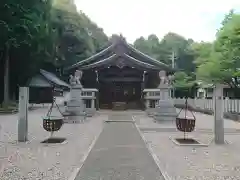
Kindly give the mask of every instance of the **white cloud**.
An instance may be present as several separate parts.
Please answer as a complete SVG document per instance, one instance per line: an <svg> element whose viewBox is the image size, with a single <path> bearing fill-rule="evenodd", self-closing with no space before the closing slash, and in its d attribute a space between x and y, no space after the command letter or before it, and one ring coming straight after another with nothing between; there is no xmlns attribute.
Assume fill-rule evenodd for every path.
<svg viewBox="0 0 240 180"><path fill-rule="evenodd" d="M77 7L85 13L95 22L104 29L105 33L109 35L116 33L122 33L124 37L126 37L129 42L133 42L137 38L141 36L147 36L152 33L156 34L160 39L169 31L175 32L188 38L192 38L197 41L210 41L214 39L216 29L224 14L228 12L231 8L240 9L240 0L234 0L221 1L213 0L169 0L165 1L161 0L107 0L75 0Z"/></svg>

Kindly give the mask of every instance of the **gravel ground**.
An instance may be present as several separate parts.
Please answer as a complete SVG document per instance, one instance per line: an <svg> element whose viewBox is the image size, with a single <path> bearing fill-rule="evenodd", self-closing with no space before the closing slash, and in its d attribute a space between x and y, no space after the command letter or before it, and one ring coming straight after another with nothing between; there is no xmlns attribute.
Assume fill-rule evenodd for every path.
<svg viewBox="0 0 240 180"><path fill-rule="evenodd" d="M183 133L171 131L170 132L162 131L146 131L142 132L148 144L157 156L163 168L173 180L240 180L240 158L239 154L240 150L240 135L239 131L229 134L230 133L225 134L225 138L228 143L224 145L216 145L211 141L213 138L213 133L207 133L203 131L199 131L199 129L204 129L213 130L213 116L205 115L199 113L195 113L197 119L196 123L196 131L187 135L202 142L210 145L206 147L181 146L175 145L169 137L175 138L176 137L182 137ZM152 119L143 115L137 115L135 117L138 127L153 129L154 128L174 128L175 124L164 124L154 123ZM225 119L225 128L232 130L238 130L240 126L239 123Z"/></svg>
<svg viewBox="0 0 240 180"><path fill-rule="evenodd" d="M40 109L29 112L29 141L26 143L17 143L17 115L10 115L0 116L0 123L1 127L0 136L0 180L28 180L32 179L51 180L66 180L71 174L73 170L81 165L81 159L84 155L84 154L88 149L95 137L99 135L103 126L103 122L107 117L104 115L100 115L90 118L88 118L86 122L81 124L67 124L62 127L60 131L53 135L57 137L63 137L67 139L63 144L48 145L39 143L49 137L49 133L42 128L42 121L41 117L47 114L47 108ZM58 112L54 112L56 116Z"/></svg>

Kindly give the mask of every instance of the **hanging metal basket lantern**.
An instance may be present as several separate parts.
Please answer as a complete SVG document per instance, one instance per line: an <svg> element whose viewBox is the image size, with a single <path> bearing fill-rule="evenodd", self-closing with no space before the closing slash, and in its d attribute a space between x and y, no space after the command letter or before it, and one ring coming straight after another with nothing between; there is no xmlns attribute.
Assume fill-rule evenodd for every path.
<svg viewBox="0 0 240 180"><path fill-rule="evenodd" d="M185 107L181 109L176 119L176 126L179 131L184 132L184 140L187 132L192 132L195 128L196 118L193 113L194 112L190 111L192 115L192 117L187 117L188 105L187 98L185 102ZM179 117L179 116L183 109L185 110L185 116L183 117Z"/></svg>
<svg viewBox="0 0 240 180"><path fill-rule="evenodd" d="M43 117L43 127L46 131L51 132L51 136L52 135L54 131L59 131L62 126L64 121L64 117L62 116L51 116L52 110L54 106L54 104L55 104L57 108L61 115L62 115L62 111L61 113L59 106L56 103L56 98L53 98L53 101L49 110L46 116L47 117Z"/></svg>
<svg viewBox="0 0 240 180"><path fill-rule="evenodd" d="M61 126L62 128L63 122L63 117L47 116L48 117L44 117L43 120L43 127L46 131L51 132L57 131L60 130Z"/></svg>
<svg viewBox="0 0 240 180"><path fill-rule="evenodd" d="M195 119L193 118L183 118L177 117L176 120L176 125L178 130L182 132L192 132L194 130L195 126Z"/></svg>

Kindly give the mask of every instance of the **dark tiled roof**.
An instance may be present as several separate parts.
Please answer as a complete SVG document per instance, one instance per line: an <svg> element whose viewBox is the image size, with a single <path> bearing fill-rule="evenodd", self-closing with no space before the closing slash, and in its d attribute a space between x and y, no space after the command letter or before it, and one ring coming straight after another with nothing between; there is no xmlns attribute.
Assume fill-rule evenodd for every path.
<svg viewBox="0 0 240 180"><path fill-rule="evenodd" d="M63 81L54 74L49 72L42 69L41 69L39 74L36 75L32 77L28 84L29 87L39 87L39 88L43 87L43 88L47 87L51 87L66 88L70 88L70 85Z"/></svg>
<svg viewBox="0 0 240 180"><path fill-rule="evenodd" d="M28 84L29 87L34 87L43 88L52 87L52 84L46 79L42 77L43 76L39 74L35 76L31 78L31 79Z"/></svg>
<svg viewBox="0 0 240 180"><path fill-rule="evenodd" d="M163 69L170 72L172 71L176 71L176 70L169 66L149 56L134 48L134 47L127 43L125 39L121 36L120 37L116 36L112 39L112 45L108 46L107 48L96 54L69 67L64 70L69 70L73 68L80 68L84 69L87 67L92 67L93 65L100 64L105 65L110 59L114 59L110 57L114 55L122 57L127 55L128 58L124 57L127 59L131 59L134 63L136 66L136 62L140 67L141 64L141 68L159 70ZM106 63L102 61L107 60Z"/></svg>
<svg viewBox="0 0 240 180"><path fill-rule="evenodd" d="M54 74L49 72L42 69L41 68L40 73L41 75L45 77L48 81L55 86L61 86L66 88L70 88L70 85L63 81Z"/></svg>

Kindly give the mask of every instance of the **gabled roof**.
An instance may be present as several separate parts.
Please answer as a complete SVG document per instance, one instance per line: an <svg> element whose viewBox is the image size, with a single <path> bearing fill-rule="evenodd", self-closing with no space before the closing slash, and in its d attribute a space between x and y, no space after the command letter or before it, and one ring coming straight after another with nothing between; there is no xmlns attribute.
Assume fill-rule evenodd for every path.
<svg viewBox="0 0 240 180"><path fill-rule="evenodd" d="M46 71L42 69L40 69L40 74L42 75L49 81L54 85L65 87L71 88L70 87L70 85L63 81L54 74L50 72Z"/></svg>
<svg viewBox="0 0 240 180"><path fill-rule="evenodd" d="M69 67L64 70L68 70L76 68L84 70L84 69L97 68L101 66L113 65L117 65L119 63L123 63L124 65L136 67L142 68L148 70L148 69L153 70L158 70L175 71L173 68L147 55L136 49L131 45L127 43L125 39L121 36L116 36L116 35L111 38L111 43L108 47L96 54Z"/></svg>
<svg viewBox="0 0 240 180"><path fill-rule="evenodd" d="M51 83L49 83L46 79L42 77L43 76L39 74L31 78L28 84L29 87L36 87L43 88L52 87Z"/></svg>
<svg viewBox="0 0 240 180"><path fill-rule="evenodd" d="M36 75L31 78L28 84L29 87L55 87L70 88L70 85L69 85L65 82L60 79L54 74L50 72L46 71L42 69L40 69L40 73Z"/></svg>

